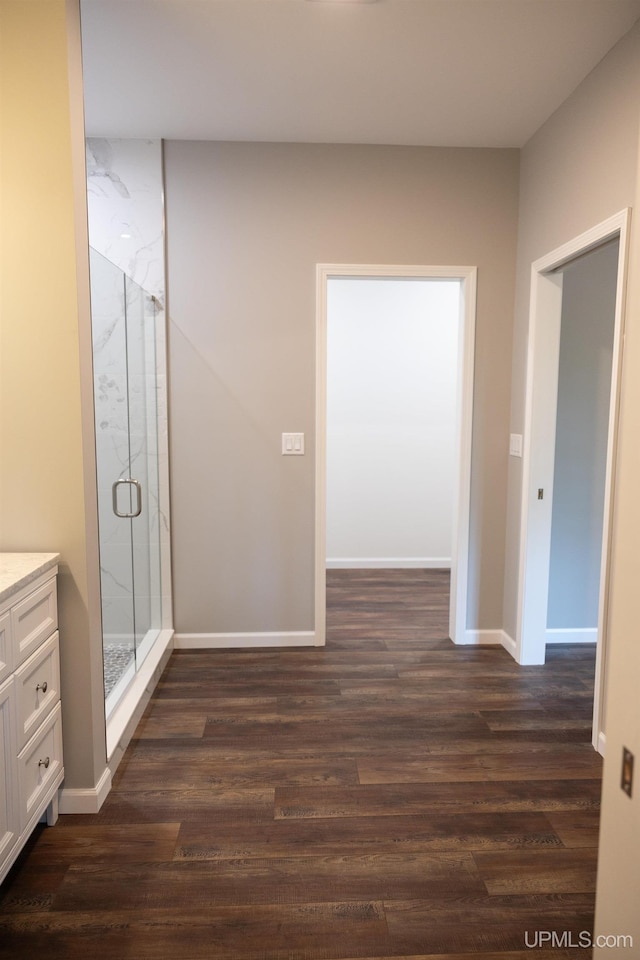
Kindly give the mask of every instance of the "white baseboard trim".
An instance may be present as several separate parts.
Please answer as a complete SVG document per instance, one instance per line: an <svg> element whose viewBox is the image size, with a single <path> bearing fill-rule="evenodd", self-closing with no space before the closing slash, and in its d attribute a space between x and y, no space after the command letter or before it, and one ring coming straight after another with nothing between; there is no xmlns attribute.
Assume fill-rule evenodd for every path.
<svg viewBox="0 0 640 960"><path fill-rule="evenodd" d="M174 649L178 650L197 649L219 649L279 647L322 646L317 641L315 631L293 631L291 632L257 632L235 633L178 633L174 635Z"/></svg>
<svg viewBox="0 0 640 960"><path fill-rule="evenodd" d="M516 641L508 634L503 630L501 630L501 644L505 649L513 658L517 660L517 648Z"/></svg>
<svg viewBox="0 0 640 960"><path fill-rule="evenodd" d="M606 734L602 731L600 731L597 737L597 744L596 749L599 754L604 758L606 753Z"/></svg>
<svg viewBox="0 0 640 960"><path fill-rule="evenodd" d="M326 569L438 569L451 569L451 557L435 558L407 558L390 557L386 558L326 558Z"/></svg>
<svg viewBox="0 0 640 960"><path fill-rule="evenodd" d="M568 628L546 629L545 642L548 644L573 643L597 643L597 628L580 628L574 629Z"/></svg>
<svg viewBox="0 0 640 960"><path fill-rule="evenodd" d="M110 791L112 778L111 770L107 767L104 771L95 787L82 789L66 788L62 786L59 796L59 813L64 814L97 814Z"/></svg>
<svg viewBox="0 0 640 960"><path fill-rule="evenodd" d="M475 630L467 629L463 635L463 639L458 642L458 645L502 645L502 639L503 631L498 629L488 630Z"/></svg>

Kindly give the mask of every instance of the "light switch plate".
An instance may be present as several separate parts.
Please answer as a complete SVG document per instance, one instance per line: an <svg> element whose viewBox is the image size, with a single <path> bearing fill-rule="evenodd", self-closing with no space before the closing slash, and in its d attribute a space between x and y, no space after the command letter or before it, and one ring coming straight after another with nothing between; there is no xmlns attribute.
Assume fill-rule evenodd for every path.
<svg viewBox="0 0 640 960"><path fill-rule="evenodd" d="M509 455L517 457L522 457L523 447L522 449L523 437L521 434L510 434Z"/></svg>
<svg viewBox="0 0 640 960"><path fill-rule="evenodd" d="M282 455L304 455L304 433L282 433Z"/></svg>

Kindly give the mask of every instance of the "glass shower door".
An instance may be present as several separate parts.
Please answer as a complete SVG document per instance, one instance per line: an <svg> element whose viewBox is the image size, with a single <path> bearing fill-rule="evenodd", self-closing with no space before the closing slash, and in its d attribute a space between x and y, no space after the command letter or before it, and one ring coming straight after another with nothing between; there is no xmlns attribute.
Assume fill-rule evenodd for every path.
<svg viewBox="0 0 640 960"><path fill-rule="evenodd" d="M99 522L106 718L110 716L128 687L161 626L160 545L158 487L157 382L155 339L156 312L154 299L124 275L120 269L91 248L90 253Z"/></svg>
<svg viewBox="0 0 640 960"><path fill-rule="evenodd" d="M160 519L158 457L158 416L156 338L156 300L127 277L126 284L127 373L129 397L129 475L128 494L124 496L125 513L131 513L130 526L134 592L134 642L137 666L141 663L159 633L161 621Z"/></svg>

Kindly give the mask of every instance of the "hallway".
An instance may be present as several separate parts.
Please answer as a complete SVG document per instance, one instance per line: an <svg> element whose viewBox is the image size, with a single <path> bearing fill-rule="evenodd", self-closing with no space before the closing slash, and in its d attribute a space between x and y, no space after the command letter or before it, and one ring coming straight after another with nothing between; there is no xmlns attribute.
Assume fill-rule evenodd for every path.
<svg viewBox="0 0 640 960"><path fill-rule="evenodd" d="M48 960L84 960L93 954L137 960L335 960L339 958L468 957L540 960L590 956L588 949L528 949L538 931L574 932L591 930L594 901L601 761L590 745L594 648L553 647L546 666L520 668L501 647L455 648L447 638L448 574L443 571L329 571L327 648L175 652L115 777L113 789L98 816L62 816L54 829L39 829L0 890L0 958L27 960L46 953Z"/></svg>

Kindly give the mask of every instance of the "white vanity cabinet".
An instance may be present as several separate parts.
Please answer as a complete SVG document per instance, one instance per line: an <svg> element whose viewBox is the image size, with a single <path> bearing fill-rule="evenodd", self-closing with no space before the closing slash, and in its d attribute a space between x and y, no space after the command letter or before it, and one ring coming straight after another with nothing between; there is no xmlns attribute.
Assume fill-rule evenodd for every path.
<svg viewBox="0 0 640 960"><path fill-rule="evenodd" d="M46 811L48 824L57 820L57 794L64 775L62 749L59 650L57 611L57 554L0 554L0 883L4 878L34 827Z"/></svg>

